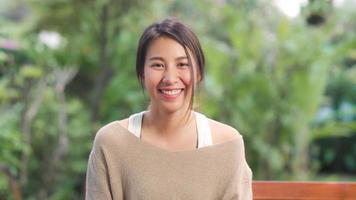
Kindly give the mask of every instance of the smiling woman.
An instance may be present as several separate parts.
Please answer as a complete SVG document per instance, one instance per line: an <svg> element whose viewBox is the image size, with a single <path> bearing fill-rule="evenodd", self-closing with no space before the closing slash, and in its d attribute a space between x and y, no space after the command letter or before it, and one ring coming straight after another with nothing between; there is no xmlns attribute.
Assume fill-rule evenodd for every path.
<svg viewBox="0 0 356 200"><path fill-rule="evenodd" d="M237 130L227 125L208 118L204 115L193 110L194 90L204 77L204 56L198 38L186 25L172 17L151 25L143 32L138 45L136 68L137 76L143 88L147 90L150 98L150 104L147 110L132 115L125 119L115 121L101 128L97 133L88 163L86 194L86 199L245 199L252 199L252 173L246 161L242 137Z"/></svg>

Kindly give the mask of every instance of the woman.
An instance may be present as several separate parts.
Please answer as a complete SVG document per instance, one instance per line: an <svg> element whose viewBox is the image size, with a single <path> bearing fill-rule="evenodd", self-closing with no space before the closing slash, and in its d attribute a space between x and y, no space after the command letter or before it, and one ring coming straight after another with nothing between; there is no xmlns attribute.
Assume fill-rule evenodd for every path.
<svg viewBox="0 0 356 200"><path fill-rule="evenodd" d="M87 174L86 199L205 199L252 199L252 190L251 185L252 173L245 160L243 140L240 134L232 127L210 119L192 109L194 93L197 84L202 81L204 73L204 56L198 39L190 29L175 19L169 18L161 22L153 24L146 29L140 39L137 53L136 68L137 76L141 84L148 92L150 99L150 104L147 110L130 116L129 118L113 122L100 129L97 133L89 160Z"/></svg>

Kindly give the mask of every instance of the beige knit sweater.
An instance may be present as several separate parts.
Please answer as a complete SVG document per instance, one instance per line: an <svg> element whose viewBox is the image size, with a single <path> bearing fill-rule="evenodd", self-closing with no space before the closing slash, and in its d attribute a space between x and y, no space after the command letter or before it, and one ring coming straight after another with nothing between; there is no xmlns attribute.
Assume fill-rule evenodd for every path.
<svg viewBox="0 0 356 200"><path fill-rule="evenodd" d="M252 173L246 162L244 152L244 145L241 137L223 143L205 147L194 150L173 152L156 147L146 142L142 141L116 122L112 122L99 130L94 141L94 145L89 158L86 183L86 199L91 200L119 200L123 199L128 200L157 200L161 199L168 200L174 199L191 200L212 200L229 199L248 200L252 199Z"/></svg>

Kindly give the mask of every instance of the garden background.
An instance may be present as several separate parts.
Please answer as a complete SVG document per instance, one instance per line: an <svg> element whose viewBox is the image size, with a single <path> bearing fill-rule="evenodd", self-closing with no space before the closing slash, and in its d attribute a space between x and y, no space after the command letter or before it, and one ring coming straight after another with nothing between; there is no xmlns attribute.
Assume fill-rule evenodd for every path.
<svg viewBox="0 0 356 200"><path fill-rule="evenodd" d="M195 108L210 117L226 123L238 129L244 138L247 159L256 180L356 181L356 0L206 0L202 1L156 0L0 0L0 199L82 199L87 161L93 139L97 130L106 123L123 118L146 108L148 101L135 76L135 59L137 42L145 27L168 16L175 16L188 24L197 34L201 41L207 60L207 71L205 80L198 93Z"/></svg>

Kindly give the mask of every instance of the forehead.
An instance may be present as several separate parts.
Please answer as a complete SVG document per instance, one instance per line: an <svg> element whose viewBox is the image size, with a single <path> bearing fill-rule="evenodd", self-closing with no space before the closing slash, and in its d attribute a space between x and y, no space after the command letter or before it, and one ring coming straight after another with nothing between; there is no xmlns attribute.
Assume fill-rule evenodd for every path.
<svg viewBox="0 0 356 200"><path fill-rule="evenodd" d="M149 45L147 51L146 59L150 59L149 58L154 56L165 57L169 58L170 57L179 57L186 56L186 55L185 51L182 45L175 40L169 37L163 36L162 36L153 40Z"/></svg>

